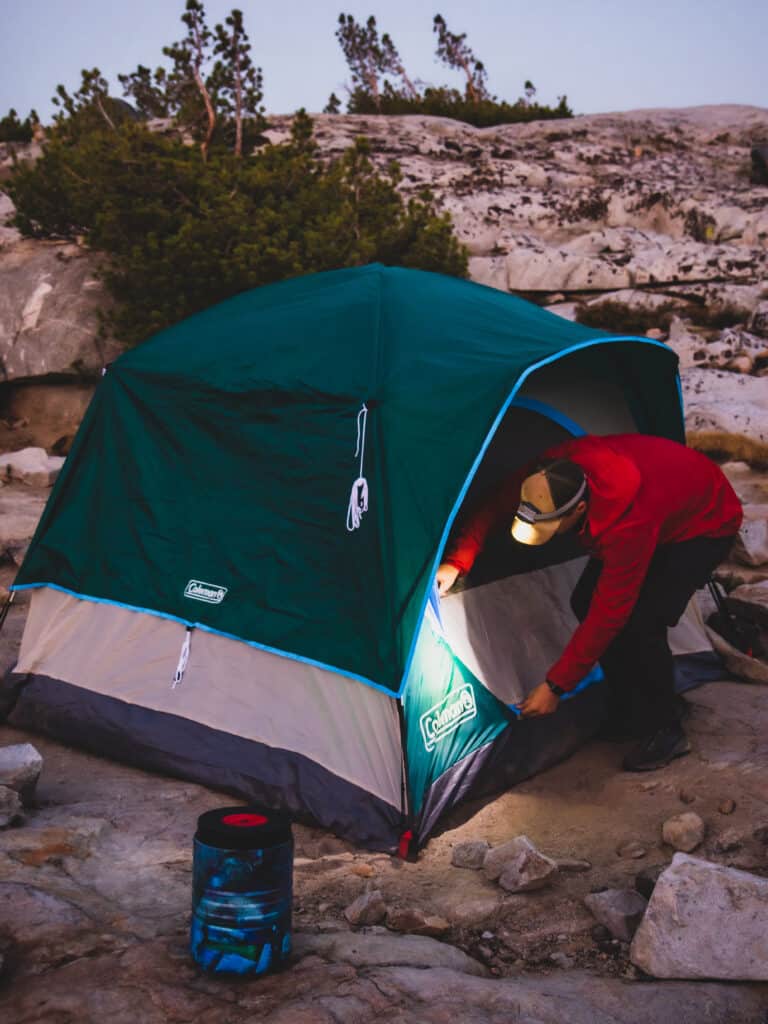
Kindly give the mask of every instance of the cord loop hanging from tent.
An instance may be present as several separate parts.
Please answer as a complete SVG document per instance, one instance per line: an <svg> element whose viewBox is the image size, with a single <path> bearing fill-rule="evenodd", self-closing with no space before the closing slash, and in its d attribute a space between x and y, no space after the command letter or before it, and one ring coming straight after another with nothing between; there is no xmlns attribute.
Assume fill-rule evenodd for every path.
<svg viewBox="0 0 768 1024"><path fill-rule="evenodd" d="M173 678L172 689L175 689L182 681L188 663L191 643L191 632L193 627L187 627L178 662Z"/></svg>
<svg viewBox="0 0 768 1024"><path fill-rule="evenodd" d="M363 474L364 468L365 442L367 423L368 407L364 401L357 417L357 439L355 456L360 458L358 478L353 483L348 506L346 526L348 531L352 532L360 527L363 515L368 509L368 482Z"/></svg>

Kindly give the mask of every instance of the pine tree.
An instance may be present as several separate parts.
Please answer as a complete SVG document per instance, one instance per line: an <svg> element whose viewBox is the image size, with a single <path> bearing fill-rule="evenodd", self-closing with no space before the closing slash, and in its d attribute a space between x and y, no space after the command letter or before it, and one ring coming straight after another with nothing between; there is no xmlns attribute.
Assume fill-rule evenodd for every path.
<svg viewBox="0 0 768 1024"><path fill-rule="evenodd" d="M235 155L241 158L243 147L243 125L244 115L249 115L260 123L263 109L260 105L263 97L262 87L263 81L261 68L255 67L250 56L250 42L243 25L243 16L240 10L234 9L226 19L226 26L219 24L215 27L216 40L214 52L219 58L213 70L209 84L221 110L235 118Z"/></svg>
<svg viewBox="0 0 768 1024"><path fill-rule="evenodd" d="M420 94L408 76L399 54L389 34L385 33L381 39L382 67L385 72L393 74L401 78L404 85L406 94L412 99L418 99Z"/></svg>
<svg viewBox="0 0 768 1024"><path fill-rule="evenodd" d="M207 26L204 7L200 0L187 0L186 10L181 19L188 29L184 39L163 49L163 53L173 61L173 68L167 80L167 93L171 106L179 113L182 123L193 123L201 136L201 150L204 163L207 159L217 120L210 92L203 77L202 69L208 57L213 37Z"/></svg>
<svg viewBox="0 0 768 1024"><path fill-rule="evenodd" d="M98 67L81 70L81 84L74 94L70 94L62 83L56 87L56 94L51 101L59 110L54 116L54 120L58 127L64 129L66 122L75 121L81 124L88 121L87 114L96 114L98 118L112 130L116 130L116 120L107 82Z"/></svg>
<svg viewBox="0 0 768 1024"><path fill-rule="evenodd" d="M482 62L478 60L466 42L466 33L456 34L450 32L443 17L438 13L433 19L433 30L438 36L437 57L450 68L462 70L467 78L466 90L468 99L477 106L481 101L490 99L486 84L487 72Z"/></svg>
<svg viewBox="0 0 768 1024"><path fill-rule="evenodd" d="M351 73L353 84L367 92L372 98L377 110L381 109L381 103L379 79L383 69L384 56L378 34L375 16L370 16L364 26L358 23L352 15L339 14L336 36L340 44Z"/></svg>
<svg viewBox="0 0 768 1024"><path fill-rule="evenodd" d="M119 74L118 78L123 88L124 95L131 98L137 111L146 118L159 118L172 116L172 112L167 89L167 74L165 68L159 67L153 72L147 67L140 64L134 72L125 75Z"/></svg>

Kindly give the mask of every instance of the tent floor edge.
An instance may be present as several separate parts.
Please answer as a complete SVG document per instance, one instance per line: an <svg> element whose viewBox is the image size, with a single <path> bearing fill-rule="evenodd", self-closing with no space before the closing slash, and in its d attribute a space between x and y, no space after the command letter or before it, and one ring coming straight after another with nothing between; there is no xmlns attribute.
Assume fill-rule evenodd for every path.
<svg viewBox="0 0 768 1024"><path fill-rule="evenodd" d="M7 720L14 727L41 734L74 747L137 768L176 777L290 813L297 822L329 829L335 834L371 851L396 854L402 829L401 810L355 784L345 780L304 755L226 733L183 717L146 708L42 675L8 674L2 691L22 690Z"/></svg>
<svg viewBox="0 0 768 1024"><path fill-rule="evenodd" d="M598 682L591 685L571 700L562 702L555 715L529 719L513 719L507 728L492 740L455 763L434 781L426 793L415 827L417 845L422 848L431 836L454 827L470 818L477 809L467 805L467 801L494 796L566 759L595 734L604 716L606 704L605 682Z"/></svg>

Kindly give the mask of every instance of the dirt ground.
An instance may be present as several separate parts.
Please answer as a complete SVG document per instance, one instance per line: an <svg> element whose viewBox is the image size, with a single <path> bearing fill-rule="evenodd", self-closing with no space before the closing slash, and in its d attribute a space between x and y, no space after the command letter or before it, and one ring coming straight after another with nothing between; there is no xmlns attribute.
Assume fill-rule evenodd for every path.
<svg viewBox="0 0 768 1024"><path fill-rule="evenodd" d="M380 889L389 908L415 909L444 918L449 926L439 939L473 957L491 977L522 981L567 976L573 978L639 980L641 976L628 960L628 946L593 934L595 922L583 904L585 894L606 887L631 887L639 870L670 862L674 851L662 842L661 826L670 815L695 810L706 823L707 836L695 855L768 876L768 846L757 837L768 823L768 688L724 680L690 692L687 728L694 751L662 770L638 775L620 771L623 746L593 741L564 762L490 801L467 803L457 808L413 863L363 851L319 829L295 826L295 930L310 936L349 931L342 911L365 890ZM190 893L192 837L199 813L235 800L202 787L140 771L76 751L45 738L0 725L0 745L30 740L45 757L37 803L22 826L0 832L0 931L6 938L6 972L0 996L0 1018L6 1021L90 1022L94 996L106 983L96 967L82 993L81 1016L63 1011L65 967L86 959L92 962L161 940L170 959L184 960ZM561 871L549 888L525 894L509 895L478 872L451 866L452 846L468 839L483 839L495 845L523 833L549 856L589 861L589 870ZM0 669L13 663L25 616L24 604L13 608L0 639ZM742 991L768 1012L768 986L732 985L717 988ZM47 1009L33 1001L30 986L41 973L46 975ZM369 1010L359 1016L287 1017L285 1021L364 1020ZM415 1012L395 1019L422 1021L442 1019ZM273 1019L232 1014L221 1021ZM734 1020L764 1022L763 1016L735 1016ZM182 1014L157 1020L198 1020ZM630 1014L604 1020L641 1020Z"/></svg>

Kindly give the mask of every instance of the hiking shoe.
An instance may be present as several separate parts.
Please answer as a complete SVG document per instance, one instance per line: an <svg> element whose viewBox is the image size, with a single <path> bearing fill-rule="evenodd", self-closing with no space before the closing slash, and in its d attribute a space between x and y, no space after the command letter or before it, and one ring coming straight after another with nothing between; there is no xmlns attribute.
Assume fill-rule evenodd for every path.
<svg viewBox="0 0 768 1024"><path fill-rule="evenodd" d="M660 729L655 733L643 740L626 755L623 762L623 770L632 772L649 771L663 767L675 758L683 756L691 751L690 744L682 728L678 722Z"/></svg>

